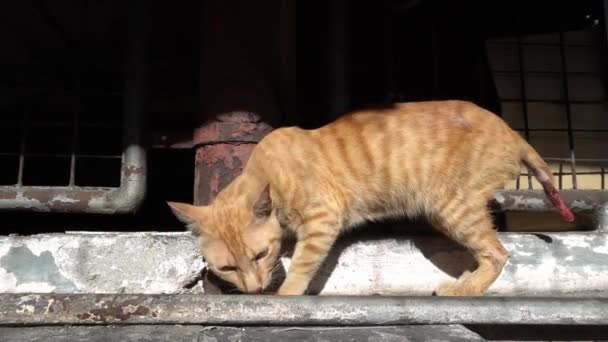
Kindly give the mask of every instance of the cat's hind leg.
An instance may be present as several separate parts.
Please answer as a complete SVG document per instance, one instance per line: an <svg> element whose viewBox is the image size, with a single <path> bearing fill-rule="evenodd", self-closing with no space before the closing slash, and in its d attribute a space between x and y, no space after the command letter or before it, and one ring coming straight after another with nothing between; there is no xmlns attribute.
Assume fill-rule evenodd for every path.
<svg viewBox="0 0 608 342"><path fill-rule="evenodd" d="M431 219L431 223L439 230L453 240L466 248L472 253L478 264L478 268L472 272L464 272L457 281L453 282L440 284L435 293L442 296L481 296L499 276L509 257L508 253L499 240L493 226L490 214L485 204L472 205L464 202L452 207L457 209L441 212Z"/></svg>

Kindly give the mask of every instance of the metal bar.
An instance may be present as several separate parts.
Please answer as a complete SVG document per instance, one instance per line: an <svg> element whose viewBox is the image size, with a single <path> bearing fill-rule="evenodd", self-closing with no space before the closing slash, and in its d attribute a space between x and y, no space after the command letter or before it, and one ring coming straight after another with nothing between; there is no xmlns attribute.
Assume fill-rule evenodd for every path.
<svg viewBox="0 0 608 342"><path fill-rule="evenodd" d="M517 35L518 49L518 57L520 72L520 90L522 98L521 105L522 103L522 111L524 122L524 134L526 141L530 141L529 119L528 116L528 107L526 89L526 85L525 78L523 62L524 63L523 55L523 51L521 43L521 35ZM528 175L528 189L532 189L532 182L531 177L532 176Z"/></svg>
<svg viewBox="0 0 608 342"><path fill-rule="evenodd" d="M577 162L582 163L601 163L608 162L608 158L604 159L605 158L579 158L578 157ZM568 158L560 158L544 157L543 159L550 161L560 161L567 162L571 160Z"/></svg>
<svg viewBox="0 0 608 342"><path fill-rule="evenodd" d="M569 90L568 75L566 63L566 57L564 43L564 35L561 17L563 13L563 0L559 1L559 10L560 18L558 18L559 26L559 44L561 60L561 69L563 80L562 84L563 84L564 97L566 106L566 115L568 131L568 139L570 151L572 174L572 179L573 189L577 189L576 164L574 140L572 128L572 120Z"/></svg>
<svg viewBox="0 0 608 342"><path fill-rule="evenodd" d="M601 170L599 171L591 171L577 172L577 175L599 175L601 174ZM561 172L562 175L570 175L573 173L569 172ZM531 173L525 172L521 174L526 176L529 174Z"/></svg>
<svg viewBox="0 0 608 342"><path fill-rule="evenodd" d="M69 186L71 187L75 185L76 154L78 152L79 122L79 113L81 109L80 106L81 101L80 98L81 94L80 90L81 88L80 71L79 73L78 78L77 93L77 100L76 107L73 114L72 126L72 138L70 160L70 167Z"/></svg>
<svg viewBox="0 0 608 342"><path fill-rule="evenodd" d="M26 107L24 111L23 116L21 131L21 136L19 158L19 162L17 180L17 187L21 186L23 183L23 176L25 164L25 153L27 146L27 139L29 128L29 117L30 105L31 101L27 101Z"/></svg>
<svg viewBox="0 0 608 342"><path fill-rule="evenodd" d="M599 325L608 324L608 299L575 298L478 297L474 298L371 296L278 296L256 295L152 295L38 294L0 294L0 325L44 325L67 324L79 325L104 324L197 324L231 326L258 325L278 326L291 325L306 326L315 325L324 326L331 325L350 326L357 325L378 326L408 324L496 324Z"/></svg>
<svg viewBox="0 0 608 342"><path fill-rule="evenodd" d="M522 100L521 102L522 106L522 111L524 122L524 136L526 141L530 142L530 133L529 126L528 107L527 92L526 83L522 40L521 23L522 20L521 15L521 0L517 2L518 9L517 7L517 38L516 36L518 59L519 72L520 86L520 93ZM528 189L532 190L532 179L531 175L527 175L528 183ZM518 190L520 187L518 181L517 186Z"/></svg>

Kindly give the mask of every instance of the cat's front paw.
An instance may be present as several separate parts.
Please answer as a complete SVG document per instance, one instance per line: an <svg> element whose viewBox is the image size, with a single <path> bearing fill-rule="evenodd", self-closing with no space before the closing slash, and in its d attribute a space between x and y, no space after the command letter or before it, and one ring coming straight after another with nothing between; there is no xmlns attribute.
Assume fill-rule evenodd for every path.
<svg viewBox="0 0 608 342"><path fill-rule="evenodd" d="M301 286L281 286L277 292L276 294L281 296L285 296L302 295L304 291L301 288Z"/></svg>

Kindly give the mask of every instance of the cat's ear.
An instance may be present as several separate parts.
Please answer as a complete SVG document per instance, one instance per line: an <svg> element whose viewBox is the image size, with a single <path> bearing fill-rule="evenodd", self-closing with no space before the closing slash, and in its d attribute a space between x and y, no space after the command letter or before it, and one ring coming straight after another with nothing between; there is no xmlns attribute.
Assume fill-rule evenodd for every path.
<svg viewBox="0 0 608 342"><path fill-rule="evenodd" d="M173 202L167 202L173 213L181 222L185 224L188 229L192 234L196 236L200 236L203 231L200 222L198 218L201 214L201 207L199 207L185 203Z"/></svg>
<svg viewBox="0 0 608 342"><path fill-rule="evenodd" d="M254 215L259 218L265 218L271 215L272 207L272 201L270 195L270 188L267 184L261 193L260 193L258 197L254 203L253 208Z"/></svg>

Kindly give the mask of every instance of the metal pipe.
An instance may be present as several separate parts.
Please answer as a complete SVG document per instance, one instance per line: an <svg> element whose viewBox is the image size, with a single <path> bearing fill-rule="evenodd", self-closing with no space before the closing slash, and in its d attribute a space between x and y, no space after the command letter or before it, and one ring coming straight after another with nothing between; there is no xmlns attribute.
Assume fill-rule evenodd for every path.
<svg viewBox="0 0 608 342"><path fill-rule="evenodd" d="M481 297L468 298L446 297L416 297L352 296L334 297L312 296L220 295L132 295L54 294L38 295L0 294L0 325L105 324L192 324L240 326L245 325L338 325L343 326L364 325L369 326L411 324L517 324L572 325L608 325L608 299L569 298Z"/></svg>

